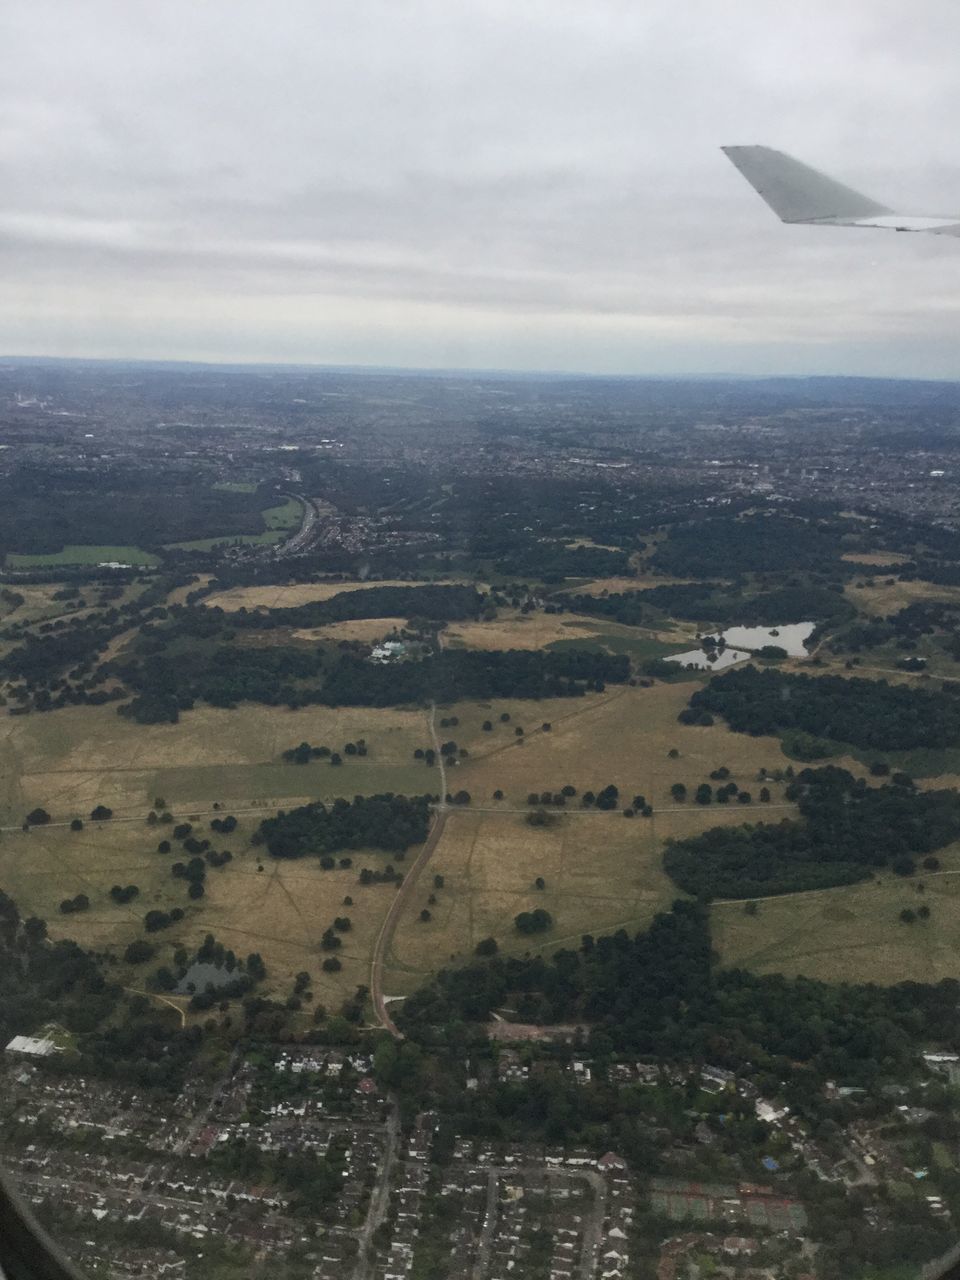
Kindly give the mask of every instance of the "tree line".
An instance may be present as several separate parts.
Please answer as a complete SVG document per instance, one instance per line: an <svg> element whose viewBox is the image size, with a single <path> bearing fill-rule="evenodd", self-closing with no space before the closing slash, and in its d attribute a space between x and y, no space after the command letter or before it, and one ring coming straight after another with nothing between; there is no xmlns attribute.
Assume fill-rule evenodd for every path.
<svg viewBox="0 0 960 1280"><path fill-rule="evenodd" d="M750 665L714 676L705 687L692 694L689 706L692 711L721 714L733 730L756 736L796 731L865 748L884 750L955 746L960 742L960 695L949 685L935 692L885 681L827 675L792 674L769 668L762 670Z"/></svg>

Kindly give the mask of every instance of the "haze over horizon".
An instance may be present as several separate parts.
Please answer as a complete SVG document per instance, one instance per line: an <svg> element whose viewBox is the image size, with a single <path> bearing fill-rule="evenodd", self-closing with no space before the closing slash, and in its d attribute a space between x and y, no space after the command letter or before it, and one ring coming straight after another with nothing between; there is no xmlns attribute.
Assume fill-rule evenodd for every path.
<svg viewBox="0 0 960 1280"><path fill-rule="evenodd" d="M13 0L0 22L6 52L0 154L6 177L0 219L5 287L0 304L0 350L16 355L683 376L816 374L956 378L960 337L960 245L948 239L782 226L723 158L721 144L761 142L784 149L908 213L960 211L960 172L952 123L960 107L953 52L960 34L960 10L942 0L926 0L911 11L884 0L867 7L810 2L797 13L749 0L722 9L701 0L684 5L535 0L520 10L500 0L455 7L433 0L340 4L171 3L154 10L95 0L81 10L58 0Z"/></svg>

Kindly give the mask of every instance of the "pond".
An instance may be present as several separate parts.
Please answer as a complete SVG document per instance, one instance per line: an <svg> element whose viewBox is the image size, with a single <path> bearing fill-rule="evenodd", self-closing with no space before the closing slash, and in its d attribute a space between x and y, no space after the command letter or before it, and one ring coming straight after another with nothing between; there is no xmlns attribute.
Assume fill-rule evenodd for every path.
<svg viewBox="0 0 960 1280"><path fill-rule="evenodd" d="M675 662L685 667L692 667L698 670L720 671L750 657L750 652L728 648L721 650L710 650L712 656L708 659L707 652L699 648L687 652L667 656L666 661Z"/></svg>
<svg viewBox="0 0 960 1280"><path fill-rule="evenodd" d="M239 970L228 971L225 967L208 962L195 961L189 967L175 989L175 993L181 995L199 994L205 992L209 985L216 989L227 985L240 975Z"/></svg>
<svg viewBox="0 0 960 1280"><path fill-rule="evenodd" d="M768 645L781 647L791 657L806 656L808 652L803 643L814 631L816 625L813 621L772 627L731 627L722 632L714 633L715 637L726 642L726 648L700 648L669 656L666 660L699 670L721 671L750 657L752 651Z"/></svg>
<svg viewBox="0 0 960 1280"><path fill-rule="evenodd" d="M802 657L808 654L803 642L814 632L816 624L812 621L793 624L785 624L772 627L731 627L722 633L728 645L741 646L748 649L758 649L768 644L782 647L790 657Z"/></svg>

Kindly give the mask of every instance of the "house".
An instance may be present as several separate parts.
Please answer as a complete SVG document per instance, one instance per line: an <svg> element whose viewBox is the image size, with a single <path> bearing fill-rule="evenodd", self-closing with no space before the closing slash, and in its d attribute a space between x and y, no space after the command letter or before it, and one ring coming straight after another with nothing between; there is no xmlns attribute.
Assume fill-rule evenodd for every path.
<svg viewBox="0 0 960 1280"><path fill-rule="evenodd" d="M58 1047L51 1038L37 1038L28 1036L16 1035L6 1046L6 1053L19 1056L32 1057L46 1057L58 1052Z"/></svg>
<svg viewBox="0 0 960 1280"><path fill-rule="evenodd" d="M621 1172L627 1170L627 1165L626 1161L615 1153L611 1151L606 1153L597 1160L597 1167L600 1172L606 1173Z"/></svg>

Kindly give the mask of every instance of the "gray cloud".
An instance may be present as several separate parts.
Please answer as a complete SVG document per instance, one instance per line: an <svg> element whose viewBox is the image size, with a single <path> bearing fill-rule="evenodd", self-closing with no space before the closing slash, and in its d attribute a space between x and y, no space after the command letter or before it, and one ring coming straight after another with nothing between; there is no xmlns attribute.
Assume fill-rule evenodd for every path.
<svg viewBox="0 0 960 1280"><path fill-rule="evenodd" d="M955 68L960 12L949 0L902 3L811 0L791 8L759 0L644 0L472 0L203 0L172 0L152 6L119 0L12 0L0 20L6 72L0 81L0 349L4 352L589 369L630 372L794 370L958 375L960 246L956 240L781 227L721 156L721 143L760 141L785 148L883 198L934 211L960 210L960 161L954 137L960 94Z"/></svg>

